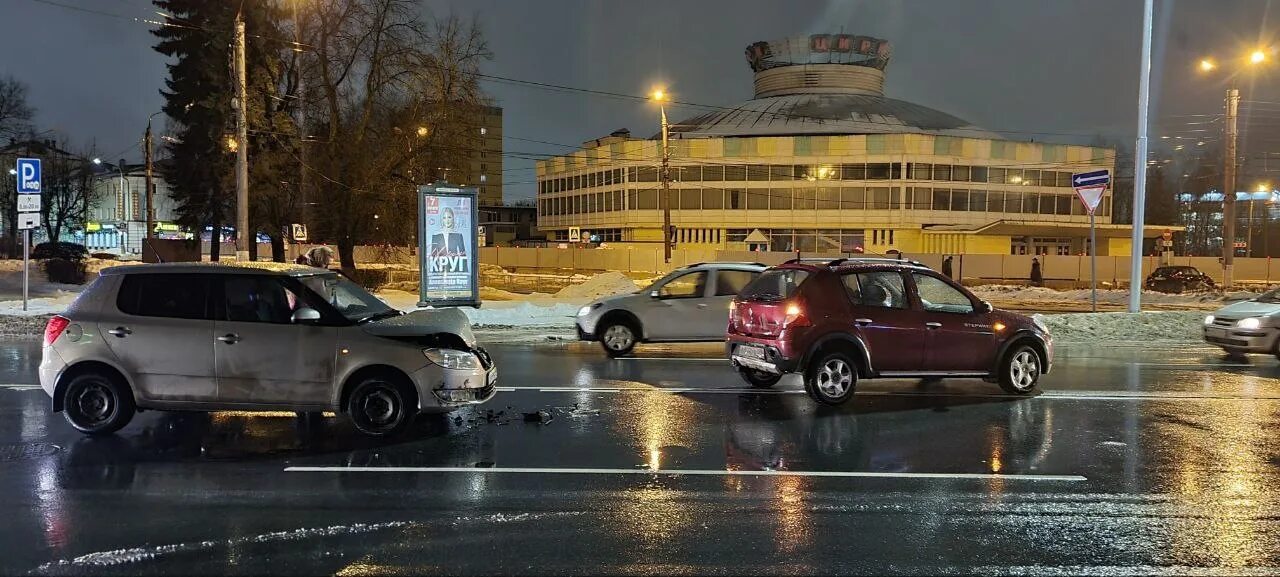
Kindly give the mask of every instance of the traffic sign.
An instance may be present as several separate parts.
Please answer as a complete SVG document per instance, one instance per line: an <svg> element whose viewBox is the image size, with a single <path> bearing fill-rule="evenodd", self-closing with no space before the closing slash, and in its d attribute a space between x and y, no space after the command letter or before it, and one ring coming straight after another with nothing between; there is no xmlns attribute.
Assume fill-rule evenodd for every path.
<svg viewBox="0 0 1280 577"><path fill-rule="evenodd" d="M1095 186L1100 185L1105 186L1109 184L1110 178L1109 170L1102 170L1094 171L1083 173L1077 173L1072 175L1072 186L1078 188L1085 186Z"/></svg>
<svg viewBox="0 0 1280 577"><path fill-rule="evenodd" d="M21 213L29 212L34 213L41 211L41 195L37 194L19 194L17 198L17 211Z"/></svg>
<svg viewBox="0 0 1280 577"><path fill-rule="evenodd" d="M291 236L295 242L306 242L308 239L308 232L305 224L295 223L291 225Z"/></svg>
<svg viewBox="0 0 1280 577"><path fill-rule="evenodd" d="M38 227L39 217L39 213L30 212L18 213L18 217L17 230L31 230Z"/></svg>
<svg viewBox="0 0 1280 577"><path fill-rule="evenodd" d="M569 242L578 242L581 237L581 232L579 227L570 227L569 229L568 238Z"/></svg>
<svg viewBox="0 0 1280 577"><path fill-rule="evenodd" d="M1085 207L1089 214L1093 214L1099 205L1107 186L1105 185L1077 187L1075 189L1078 197Z"/></svg>
<svg viewBox="0 0 1280 577"><path fill-rule="evenodd" d="M40 159L27 158L19 158L16 160L17 194L41 194L41 163Z"/></svg>

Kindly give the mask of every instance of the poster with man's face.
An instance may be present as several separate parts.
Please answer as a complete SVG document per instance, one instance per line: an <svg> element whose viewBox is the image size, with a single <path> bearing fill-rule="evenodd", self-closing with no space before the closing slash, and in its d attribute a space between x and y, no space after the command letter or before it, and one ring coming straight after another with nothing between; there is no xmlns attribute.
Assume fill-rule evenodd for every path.
<svg viewBox="0 0 1280 577"><path fill-rule="evenodd" d="M450 299L471 298L473 293L472 281L473 251L473 198L458 196L428 195L424 196L423 235L425 241L425 284L423 294L427 299Z"/></svg>

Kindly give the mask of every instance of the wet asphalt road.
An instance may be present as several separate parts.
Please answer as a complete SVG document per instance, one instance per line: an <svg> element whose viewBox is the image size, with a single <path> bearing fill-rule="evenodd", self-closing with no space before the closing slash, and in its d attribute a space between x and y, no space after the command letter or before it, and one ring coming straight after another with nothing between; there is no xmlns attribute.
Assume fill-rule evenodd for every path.
<svg viewBox="0 0 1280 577"><path fill-rule="evenodd" d="M660 574L893 573L904 574L1280 574L1280 435L1280 363L1267 356L1240 362L1202 348L1065 347L1037 397L1012 399L984 382L863 381L855 402L838 409L817 408L790 382L764 393L745 389L710 347L649 349L636 359L606 360L592 347L493 346L505 389L488 406L445 419L423 419L408 436L392 441L368 441L338 418L308 428L289 415L143 413L117 436L83 439L48 409L48 398L34 384L39 344L0 344L0 574L21 574ZM520 413L542 410L554 417L548 424L525 423Z"/></svg>

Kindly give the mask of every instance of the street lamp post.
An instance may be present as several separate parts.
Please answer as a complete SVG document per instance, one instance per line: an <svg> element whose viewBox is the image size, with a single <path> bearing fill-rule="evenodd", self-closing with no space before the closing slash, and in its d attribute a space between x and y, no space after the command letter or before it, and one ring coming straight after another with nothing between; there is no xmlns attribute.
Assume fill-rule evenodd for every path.
<svg viewBox="0 0 1280 577"><path fill-rule="evenodd" d="M663 222L662 233L664 240L664 263L671 263L673 239L672 235L670 185L670 170L669 127L663 103L668 100L664 91L659 89L652 92L652 100L659 103L661 120L662 152L661 175L662 191L660 201L663 212Z"/></svg>

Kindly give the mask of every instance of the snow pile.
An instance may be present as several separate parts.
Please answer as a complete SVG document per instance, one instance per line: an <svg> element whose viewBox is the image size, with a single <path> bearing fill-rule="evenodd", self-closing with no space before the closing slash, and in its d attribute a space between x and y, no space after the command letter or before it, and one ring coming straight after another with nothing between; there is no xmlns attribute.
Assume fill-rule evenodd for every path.
<svg viewBox="0 0 1280 577"><path fill-rule="evenodd" d="M523 302L513 301L502 303L488 303L477 309L461 308L475 327L521 327L572 328L578 310L582 304L576 303L553 302L545 305L534 302Z"/></svg>
<svg viewBox="0 0 1280 577"><path fill-rule="evenodd" d="M1044 315L1033 315L1048 325L1055 342L1111 342L1198 341L1202 340L1201 330L1204 313L1197 311L1148 311L1139 313L1106 312L1100 313L1075 313Z"/></svg>
<svg viewBox="0 0 1280 577"><path fill-rule="evenodd" d="M1088 302L1091 298L1091 289L1056 290L1051 288L1013 285L983 285L969 288L975 295L985 300L1000 301L1015 300L1038 301L1059 301ZM1214 293L1172 294L1148 291L1142 291L1142 302L1152 304L1176 304L1219 303L1252 298L1258 294L1247 292L1236 292L1224 294ZM1097 290L1099 303L1126 304L1129 298L1128 290L1102 289Z"/></svg>
<svg viewBox="0 0 1280 577"><path fill-rule="evenodd" d="M30 298L28 302L28 310L23 311L21 298L14 300L6 300L0 301L0 315L27 317L32 316L46 316L60 313L64 311L78 295L78 292L56 291L56 295L49 297L40 297Z"/></svg>
<svg viewBox="0 0 1280 577"><path fill-rule="evenodd" d="M603 297L636 292L640 288L637 283L620 272L605 272L593 276L582 283L568 286L555 293L555 297L563 299L577 299L592 300Z"/></svg>

